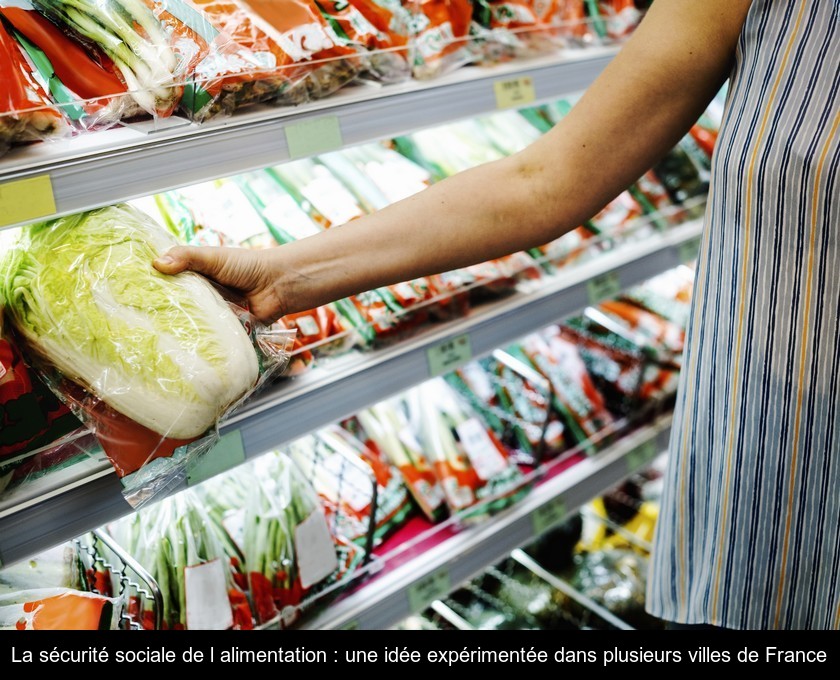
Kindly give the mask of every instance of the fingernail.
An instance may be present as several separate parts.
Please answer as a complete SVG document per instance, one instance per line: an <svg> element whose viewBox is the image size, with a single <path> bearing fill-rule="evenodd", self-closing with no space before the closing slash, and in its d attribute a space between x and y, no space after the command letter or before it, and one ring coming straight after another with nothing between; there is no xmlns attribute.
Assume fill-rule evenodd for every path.
<svg viewBox="0 0 840 680"><path fill-rule="evenodd" d="M167 265L173 264L174 260L171 256L167 255L163 255L158 257L156 261L158 264Z"/></svg>

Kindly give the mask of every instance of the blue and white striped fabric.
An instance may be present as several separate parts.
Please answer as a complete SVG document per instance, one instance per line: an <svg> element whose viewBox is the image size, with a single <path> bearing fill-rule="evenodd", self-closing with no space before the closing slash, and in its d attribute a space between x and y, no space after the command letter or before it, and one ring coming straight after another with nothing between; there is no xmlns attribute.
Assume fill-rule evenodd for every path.
<svg viewBox="0 0 840 680"><path fill-rule="evenodd" d="M840 629L840 177L840 0L754 0L741 34L713 164L712 183L670 449L669 466L649 578L647 606L651 613L669 621L739 628Z"/></svg>

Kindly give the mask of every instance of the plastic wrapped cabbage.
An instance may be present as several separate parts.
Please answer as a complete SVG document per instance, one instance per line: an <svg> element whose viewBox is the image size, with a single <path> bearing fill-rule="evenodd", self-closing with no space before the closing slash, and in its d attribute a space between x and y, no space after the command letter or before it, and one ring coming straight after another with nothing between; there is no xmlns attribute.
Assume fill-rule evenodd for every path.
<svg viewBox="0 0 840 680"><path fill-rule="evenodd" d="M152 267L153 258L176 244L175 238L144 213L126 205L117 205L24 227L16 246L7 253L0 267L0 292L10 319L55 391L84 418L123 479L156 458L169 458L181 447L214 431L219 420L257 387L261 379L285 364L290 333L266 330L241 308L223 298L207 280L191 271L168 277Z"/></svg>

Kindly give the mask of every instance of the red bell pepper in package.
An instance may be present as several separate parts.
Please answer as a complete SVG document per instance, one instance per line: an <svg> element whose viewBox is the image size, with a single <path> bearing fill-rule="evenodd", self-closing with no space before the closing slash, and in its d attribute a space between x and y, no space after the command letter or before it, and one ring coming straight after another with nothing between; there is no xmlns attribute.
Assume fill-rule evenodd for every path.
<svg viewBox="0 0 840 680"><path fill-rule="evenodd" d="M282 103L298 103L307 99L318 99L333 93L357 77L362 66L357 49L352 45L347 37L338 34L324 16L314 0L241 0L243 6L251 12L259 27L263 30L294 60L296 73L302 73L299 84L278 99Z"/></svg>
<svg viewBox="0 0 840 680"><path fill-rule="evenodd" d="M142 109L126 94L126 85L114 72L113 62L94 45L83 46L36 10L18 1L13 5L3 7L6 0L0 0L0 14L6 21L21 48L39 72L52 98L75 124L83 128L102 127L141 113Z"/></svg>
<svg viewBox="0 0 840 680"><path fill-rule="evenodd" d="M66 134L70 129L65 117L59 109L53 106L36 68L26 57L5 25L0 21L0 81L2 85L0 92L0 153L4 153L12 145L41 140Z"/></svg>

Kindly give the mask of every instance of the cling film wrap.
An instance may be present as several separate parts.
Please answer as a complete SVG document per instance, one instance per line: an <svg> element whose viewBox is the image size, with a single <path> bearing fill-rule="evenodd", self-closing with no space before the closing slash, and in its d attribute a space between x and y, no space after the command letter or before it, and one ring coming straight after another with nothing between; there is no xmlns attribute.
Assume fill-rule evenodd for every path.
<svg viewBox="0 0 840 680"><path fill-rule="evenodd" d="M30 65L34 76L41 84L45 93L76 130L102 129L143 112L134 100L127 94L125 82L117 76L112 60L94 44L84 45L35 9L28 0L0 0L0 16L5 22L5 26Z"/></svg>
<svg viewBox="0 0 840 680"><path fill-rule="evenodd" d="M361 545L365 544L371 534L375 546L401 524L411 510L408 493L397 472L373 450L340 426L332 425L291 444L288 452L306 477L311 479L321 499L329 520L338 533Z"/></svg>
<svg viewBox="0 0 840 680"><path fill-rule="evenodd" d="M226 300L205 278L190 272L167 277L151 267L153 259L178 243L172 235L141 211L122 204L23 227L16 245L5 254L0 269L0 291L12 326L55 393L67 403L96 437L122 481L127 501L136 507L183 479L188 462L208 451L217 440L218 424L266 381L286 368L292 333L264 327L234 300Z"/></svg>
<svg viewBox="0 0 840 680"><path fill-rule="evenodd" d="M68 588L59 588L33 588L0 595L0 630L110 630L118 627L122 602L121 598L112 598Z"/></svg>
<svg viewBox="0 0 840 680"><path fill-rule="evenodd" d="M14 145L62 136L71 132L65 113L51 103L45 81L5 23L0 20L0 81L3 85L0 91L0 156Z"/></svg>
<svg viewBox="0 0 840 680"><path fill-rule="evenodd" d="M253 616L245 594L237 582L232 556L221 541L213 519L193 491L189 490L163 500L111 525L109 531L119 544L147 570L160 588L163 599L163 628L170 630L253 629ZM148 625L149 617L138 612L141 621Z"/></svg>
<svg viewBox="0 0 840 680"><path fill-rule="evenodd" d="M443 490L447 505L451 511L461 513L464 519L476 519L507 506L526 491L523 475L510 456L508 450L494 434L442 378L434 378L409 391L404 397L410 422L429 460ZM477 510L469 511L474 505Z"/></svg>
<svg viewBox="0 0 840 680"><path fill-rule="evenodd" d="M371 449L378 450L392 466L398 470L409 492L426 518L434 522L443 518L447 511L443 490L424 451L408 421L403 404L395 400L387 400L360 412L347 423L348 429Z"/></svg>

